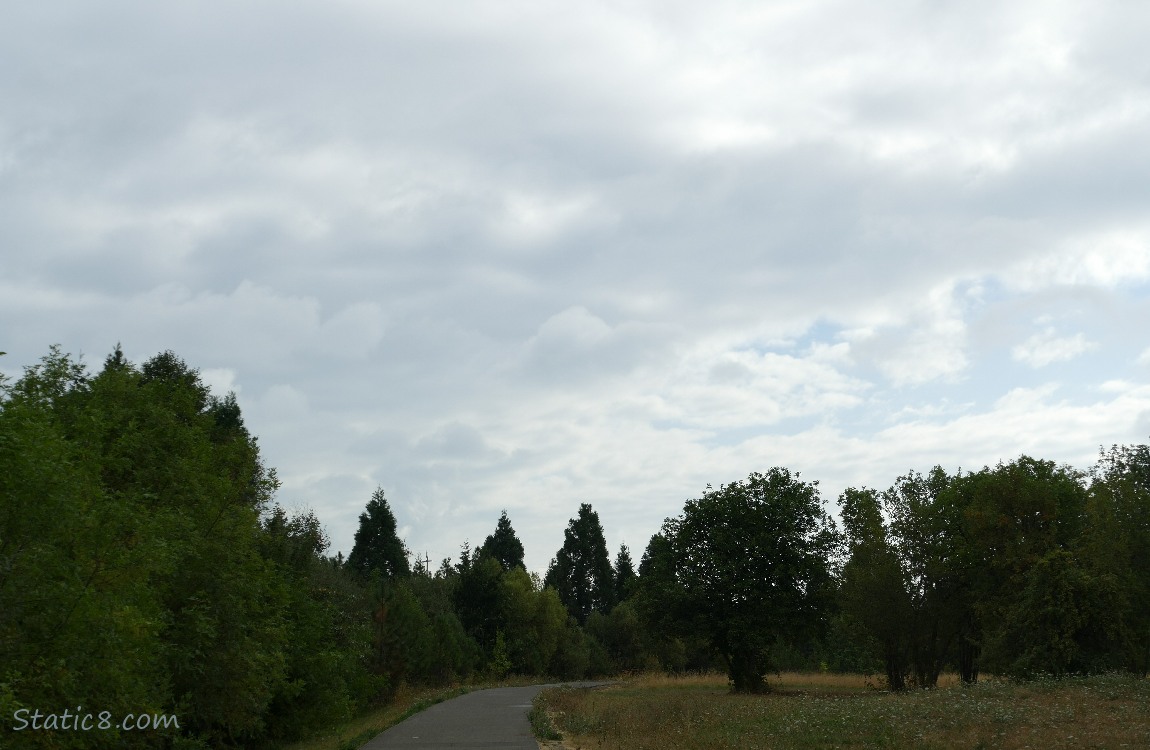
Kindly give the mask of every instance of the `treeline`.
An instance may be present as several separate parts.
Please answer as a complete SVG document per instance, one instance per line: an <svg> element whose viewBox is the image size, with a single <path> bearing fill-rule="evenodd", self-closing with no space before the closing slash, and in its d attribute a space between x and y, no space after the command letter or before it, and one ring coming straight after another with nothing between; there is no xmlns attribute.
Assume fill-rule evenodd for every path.
<svg viewBox="0 0 1150 750"><path fill-rule="evenodd" d="M883 675L887 688L934 687L942 671L955 670L966 683L976 681L980 671L1023 679L1125 670L1145 677L1150 665L1150 447L1114 446L1087 472L1027 457L972 473L948 474L940 467L899 477L889 489L849 488L840 495L841 530L826 514L816 486L780 468L707 492L653 537L640 567L638 598L645 626L666 638L706 637L706 644L727 670L736 691L764 690L764 676L773 669L818 669Z"/></svg>
<svg viewBox="0 0 1150 750"><path fill-rule="evenodd" d="M252 747L296 736L319 723L354 713L380 691L383 678L369 669L372 641L369 599L319 555L328 545L318 521L310 514L290 516L273 504L277 477L262 462L233 396L213 398L194 370L168 351L136 367L117 348L96 376L55 348L16 382L3 383L0 423L0 746L68 748L109 747ZM78 731L57 719L55 731L28 727L32 712L59 716L65 709L73 714L106 712L113 722L143 714L176 716L179 731Z"/></svg>
<svg viewBox="0 0 1150 750"><path fill-rule="evenodd" d="M438 684L518 674L575 678L636 665L619 633L637 631L634 614L616 606L636 577L625 547L612 568L596 513L582 507L545 582L523 567L523 547L505 514L481 547L463 546L458 562L445 559L435 572L409 557L382 489L369 500L348 559L327 556L328 540L314 512L287 512L275 502L277 475L263 463L234 396L213 397L195 370L169 351L136 366L117 347L96 375L56 347L15 382L0 378L0 747L85 748L109 747L242 748L274 747L356 714L406 683ZM180 727L145 731L79 730L74 717L89 713L120 719L148 715L175 717Z"/></svg>
<svg viewBox="0 0 1150 750"><path fill-rule="evenodd" d="M887 490L849 489L839 498L848 556L840 577L838 621L845 641L868 644L866 653L882 656L882 669L891 688L934 686L942 669L953 668L969 683L982 671L1024 678L1123 670L1146 676L1150 662L1150 450L1146 445L1115 447L1104 453L1088 473L1027 457L972 473L948 475L937 466L928 474L908 473Z"/></svg>
<svg viewBox="0 0 1150 750"><path fill-rule="evenodd" d="M1121 670L1146 674L1150 661L1150 454L1147 446L1114 447L1087 473L1026 457L968 474L909 473L887 490L849 489L840 496L841 528L828 516L817 486L779 467L703 493L652 537L636 569L625 545L611 559L597 513L583 504L542 580L523 568L524 549L505 512L481 545L462 544L458 561L412 561L382 489L367 501L350 555L329 557L321 522L309 511L289 513L275 503L276 474L264 465L233 396L213 397L194 370L169 351L135 366L116 348L95 376L56 348L15 382L0 382L0 746L15 736L13 717L18 711L106 710L115 717L146 712L178 716L180 730L142 732L22 731L18 743L28 747L272 747L353 715L407 683L438 684L513 674L576 678L644 669L726 669L736 691L760 691L774 669L825 669L883 674L890 689L932 686L946 668L974 681L980 671L1019 676Z"/></svg>

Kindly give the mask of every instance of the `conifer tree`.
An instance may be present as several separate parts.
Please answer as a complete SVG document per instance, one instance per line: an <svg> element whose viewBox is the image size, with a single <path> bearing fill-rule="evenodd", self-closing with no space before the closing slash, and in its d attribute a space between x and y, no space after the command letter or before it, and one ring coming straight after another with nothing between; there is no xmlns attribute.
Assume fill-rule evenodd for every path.
<svg viewBox="0 0 1150 750"><path fill-rule="evenodd" d="M618 603L630 598L637 581L637 577L629 549L626 544L622 544L616 557L614 568L614 577L616 597Z"/></svg>
<svg viewBox="0 0 1150 750"><path fill-rule="evenodd" d="M571 519L565 533L564 544L550 564L544 584L554 588L571 615L582 625L593 611L607 613L616 602L614 575L598 515L588 503L580 506L577 518Z"/></svg>
<svg viewBox="0 0 1150 750"><path fill-rule="evenodd" d="M524 548L509 520L505 509L501 515L494 533L486 538L479 552L479 556L486 555L491 556L499 562L505 572L517 567L524 567Z"/></svg>
<svg viewBox="0 0 1150 750"><path fill-rule="evenodd" d="M406 548L397 535L397 522L390 508L384 490L378 486L360 517L360 525L355 535L353 548L347 559L346 566L364 576L370 576L373 570L379 570L384 577L389 579L410 577Z"/></svg>

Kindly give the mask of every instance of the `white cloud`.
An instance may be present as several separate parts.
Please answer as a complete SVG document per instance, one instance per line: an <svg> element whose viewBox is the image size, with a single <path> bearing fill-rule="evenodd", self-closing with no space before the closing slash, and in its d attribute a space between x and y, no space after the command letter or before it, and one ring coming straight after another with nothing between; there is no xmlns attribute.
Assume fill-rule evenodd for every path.
<svg viewBox="0 0 1150 750"><path fill-rule="evenodd" d="M346 553L359 511L377 482L386 486L414 547L440 557L490 533L501 506L510 508L536 568L560 545L565 521L583 499L600 507L608 531L639 547L688 495L778 463L827 483L885 483L908 468L1007 460L1021 450L1074 461L1101 443L1137 440L1150 412L1130 362L1150 363L1137 323L1147 315L1150 97L1142 80L1149 9L1127 3L877 3L824 0L764 3L544 2L296 3L271 16L260 3L168 5L126 0L107 13L69 0L14 7L0 27L4 120L0 127L0 309L7 371L35 361L53 341L97 364L119 339L134 359L172 348L217 389L238 388L246 420L294 500L311 502ZM1057 392L999 361L1004 350L1035 369L1093 351L1110 379L1098 384L1065 367ZM1070 318L1090 335L1058 333Z"/></svg>
<svg viewBox="0 0 1150 750"><path fill-rule="evenodd" d="M1012 348L1011 352L1014 359L1037 369L1056 362L1067 361L1075 358L1088 351L1097 347L1096 343L1088 341L1082 333L1071 336L1060 336L1052 326L1041 332L1033 335L1024 342Z"/></svg>
<svg viewBox="0 0 1150 750"><path fill-rule="evenodd" d="M1022 291L1036 291L1053 286L1086 286L1112 288L1122 285L1143 283L1150 280L1150 230L1137 226L1127 226L1120 228L1091 232L1064 242L1051 251L1038 254L1002 271L1001 280L1010 287Z"/></svg>
<svg viewBox="0 0 1150 750"><path fill-rule="evenodd" d="M231 392L240 393L242 389L236 382L236 372L229 368L207 368L200 370L200 379L211 391L213 395L222 397Z"/></svg>
<svg viewBox="0 0 1150 750"><path fill-rule="evenodd" d="M914 386L936 381L953 382L968 368L967 345L967 330L964 307L968 302L964 299L956 281L948 280L930 290L926 295L912 300L909 309L899 310L895 307L901 299L882 306L887 309L882 323L849 328L843 335L852 345L852 349L862 360L871 362L896 386Z"/></svg>

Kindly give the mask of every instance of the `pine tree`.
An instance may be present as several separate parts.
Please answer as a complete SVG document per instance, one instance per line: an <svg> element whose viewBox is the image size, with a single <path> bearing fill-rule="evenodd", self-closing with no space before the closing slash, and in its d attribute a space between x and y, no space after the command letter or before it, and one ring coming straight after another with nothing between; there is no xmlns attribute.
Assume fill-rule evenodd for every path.
<svg viewBox="0 0 1150 750"><path fill-rule="evenodd" d="M505 571L518 567L524 567L524 548L511 525L505 509L497 524L495 532L487 537L479 551L478 556L488 555L497 560Z"/></svg>
<svg viewBox="0 0 1150 750"><path fill-rule="evenodd" d="M582 624L593 611L608 612L616 602L614 575L598 515L589 504L583 503L576 518L571 520L565 532L564 544L550 564L544 584L554 588L571 615Z"/></svg>
<svg viewBox="0 0 1150 750"><path fill-rule="evenodd" d="M631 597L636 583L637 577L627 544L621 544L614 566L614 575L616 598L616 602L621 602Z"/></svg>
<svg viewBox="0 0 1150 750"><path fill-rule="evenodd" d="M407 556L407 550L397 535L397 522L390 508L383 489L378 487L360 517L360 526L356 533L353 548L347 559L346 566L364 576L369 576L373 570L379 570L384 577L390 579L411 576Z"/></svg>

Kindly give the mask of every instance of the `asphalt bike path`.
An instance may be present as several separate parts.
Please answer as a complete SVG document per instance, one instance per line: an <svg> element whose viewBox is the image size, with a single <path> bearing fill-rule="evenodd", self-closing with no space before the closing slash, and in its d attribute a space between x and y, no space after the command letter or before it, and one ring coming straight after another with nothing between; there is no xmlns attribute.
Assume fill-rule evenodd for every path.
<svg viewBox="0 0 1150 750"><path fill-rule="evenodd" d="M454 750L538 750L539 745L535 739L527 717L534 699L545 687L555 687L559 684L519 687L493 688L469 693L432 706L385 731L363 746L360 750L390 750L394 748L449 748ZM574 682L561 685L575 687L592 687L610 684L603 682Z"/></svg>

